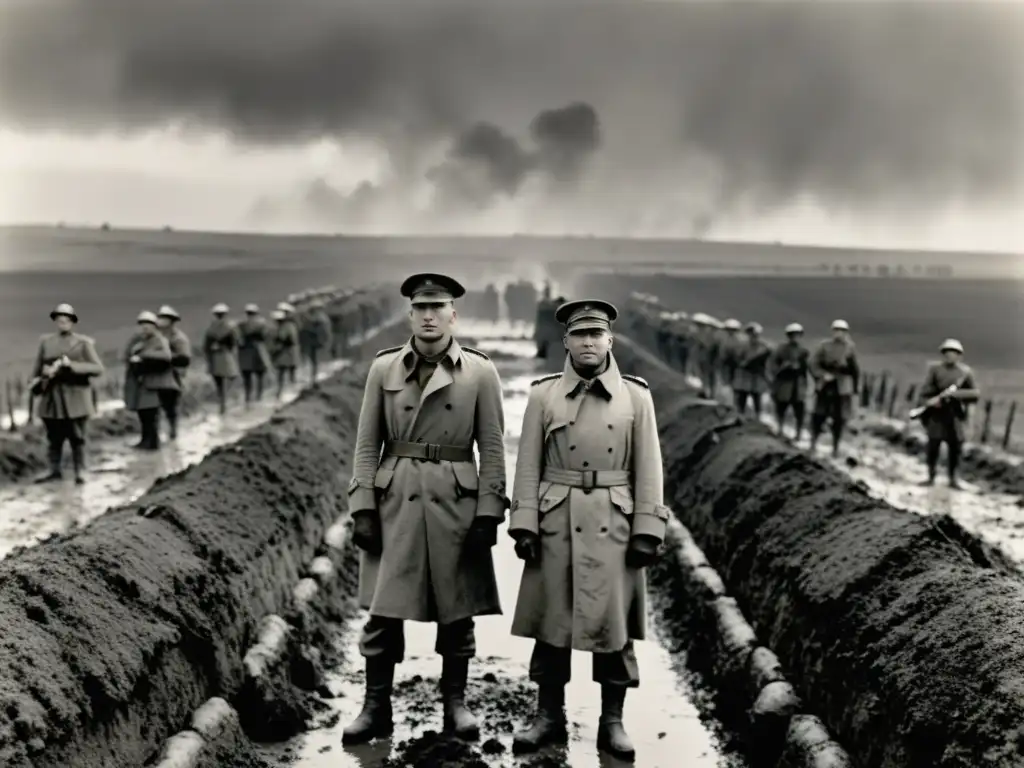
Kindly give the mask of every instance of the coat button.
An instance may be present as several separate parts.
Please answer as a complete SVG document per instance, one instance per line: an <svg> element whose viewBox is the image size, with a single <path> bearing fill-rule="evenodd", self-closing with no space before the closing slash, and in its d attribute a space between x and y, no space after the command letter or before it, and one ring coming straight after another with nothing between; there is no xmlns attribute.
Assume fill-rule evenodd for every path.
<svg viewBox="0 0 1024 768"><path fill-rule="evenodd" d="M612 424L608 424L607 426L609 430L614 429L614 425Z"/></svg>
<svg viewBox="0 0 1024 768"><path fill-rule="evenodd" d="M569 424L571 425L575 425L575 421L570 421Z"/></svg>
<svg viewBox="0 0 1024 768"><path fill-rule="evenodd" d="M608 532L608 528L604 526L603 525L600 529L600 533L606 533Z"/></svg>
<svg viewBox="0 0 1024 768"><path fill-rule="evenodd" d="M582 528L578 526L578 527L574 528L577 533L581 533L582 532Z"/></svg>
<svg viewBox="0 0 1024 768"><path fill-rule="evenodd" d="M587 467L589 466L589 462L585 461L583 463L583 467Z"/></svg>
<svg viewBox="0 0 1024 768"><path fill-rule="evenodd" d="M445 405L445 409L448 410L452 410L453 407L452 404L448 403L446 404Z"/></svg>
<svg viewBox="0 0 1024 768"><path fill-rule="evenodd" d="M436 504L440 502L439 498L435 496L433 497L431 497L431 501Z"/></svg>
<svg viewBox="0 0 1024 768"><path fill-rule="evenodd" d="M576 446L574 445L570 445L569 448L571 451L576 449Z"/></svg>
<svg viewBox="0 0 1024 768"><path fill-rule="evenodd" d="M408 497L408 501L412 502L416 500L417 500L418 496L417 494L413 494Z"/></svg>
<svg viewBox="0 0 1024 768"><path fill-rule="evenodd" d="M607 450L608 453L613 453L613 448L611 447L610 446Z"/></svg>
<svg viewBox="0 0 1024 768"><path fill-rule="evenodd" d="M405 411L409 411L413 410L414 406L410 405L406 405L404 408Z"/></svg>

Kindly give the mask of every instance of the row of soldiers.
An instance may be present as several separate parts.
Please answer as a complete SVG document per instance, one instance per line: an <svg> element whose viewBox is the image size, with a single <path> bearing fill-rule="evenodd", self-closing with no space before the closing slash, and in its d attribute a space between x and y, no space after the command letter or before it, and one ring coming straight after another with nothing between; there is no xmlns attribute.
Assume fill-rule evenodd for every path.
<svg viewBox="0 0 1024 768"><path fill-rule="evenodd" d="M654 297L635 293L630 304L632 330L653 329L658 350L665 362L702 381L702 396L713 398L724 388L731 392L735 407L742 413L749 404L756 415L761 416L764 395L769 395L774 403L780 436L789 411L794 415L797 441L802 434L809 383L813 385L813 406L810 429L811 449L815 448L826 423L831 425L833 455L838 455L840 442L850 419L861 382L861 369L848 321L836 318L831 325L831 335L809 350L804 344L804 327L794 322L785 328L786 341L774 347L765 341L761 324L730 319L723 322L699 311L691 316L683 312L665 310ZM950 487L959 487L956 475L963 444L969 405L980 398L971 369L962 362L963 346L957 339L946 339L940 347L943 360L929 365L920 392L921 406L914 415L922 419L928 434L926 457L928 472L927 486L934 483L942 443L947 445L947 464Z"/></svg>
<svg viewBox="0 0 1024 768"><path fill-rule="evenodd" d="M230 383L242 377L246 405L263 398L265 377L272 369L277 375L277 398L281 397L285 383L296 383L296 371L303 359L309 367L309 380L315 387L321 361L343 354L349 337L355 331L365 332L388 311L377 295L360 291L332 289L293 295L277 305L268 322L257 304L245 305L245 318L237 322L229 317L230 307L220 302L211 309L213 317L203 336L202 351L207 373L215 384L220 414L226 413ZM70 444L75 484L83 484L85 425L96 409L96 393L92 382L105 371L92 339L75 331L79 318L73 306L63 303L49 313L57 331L40 339L30 392L47 432L49 469L37 482L61 480L63 444ZM171 305L164 305L158 312L144 311L137 316L137 327L123 353L125 408L138 414L141 440L133 447L148 451L160 449L159 422L161 411L167 419L169 439L177 438L180 399L187 386L187 374L193 363L192 342L180 326L182 317Z"/></svg>
<svg viewBox="0 0 1024 768"><path fill-rule="evenodd" d="M537 288L531 281L521 280L505 286L503 295L494 284L488 284L481 293L468 295L464 303L466 315L496 323L501 317L501 304L504 302L509 322L533 323L537 302Z"/></svg>

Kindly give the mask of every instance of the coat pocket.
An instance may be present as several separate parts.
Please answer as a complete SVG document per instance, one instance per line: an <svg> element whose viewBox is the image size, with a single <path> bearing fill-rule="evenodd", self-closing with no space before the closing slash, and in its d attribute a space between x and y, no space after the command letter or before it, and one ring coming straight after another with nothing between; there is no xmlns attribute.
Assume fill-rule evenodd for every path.
<svg viewBox="0 0 1024 768"><path fill-rule="evenodd" d="M552 535L562 532L565 523L559 526L559 520L565 521L564 515L551 515L559 509L566 509L565 503L571 490L569 486L561 485L543 481L538 488L538 505L539 529L541 534Z"/></svg>
<svg viewBox="0 0 1024 768"><path fill-rule="evenodd" d="M616 486L609 488L609 496L611 504L609 527L609 538L620 544L627 544L631 535L634 508L634 501L631 490L628 486Z"/></svg>
<svg viewBox="0 0 1024 768"><path fill-rule="evenodd" d="M451 465L455 481L456 499L468 498L478 498L479 479L475 465L464 462L453 462Z"/></svg>

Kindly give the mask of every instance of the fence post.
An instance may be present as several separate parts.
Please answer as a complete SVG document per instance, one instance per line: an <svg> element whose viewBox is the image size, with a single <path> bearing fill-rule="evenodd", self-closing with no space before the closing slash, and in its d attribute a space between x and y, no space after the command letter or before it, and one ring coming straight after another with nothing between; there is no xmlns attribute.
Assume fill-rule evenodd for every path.
<svg viewBox="0 0 1024 768"><path fill-rule="evenodd" d="M991 426L991 418L993 405L993 401L991 399L987 399L984 403L983 410L983 420L981 428L980 441L981 444L987 444L989 439Z"/></svg>
<svg viewBox="0 0 1024 768"><path fill-rule="evenodd" d="M896 406L898 401L899 389L898 384L894 384L891 390L891 394L889 400L887 414L888 418L894 418L896 411Z"/></svg>
<svg viewBox="0 0 1024 768"><path fill-rule="evenodd" d="M1010 441L1017 403L1015 401L1011 402L1004 433L1002 441L1002 447L1004 450L1008 449Z"/></svg>
<svg viewBox="0 0 1024 768"><path fill-rule="evenodd" d="M9 431L13 433L17 431L17 426L15 421L14 400L12 385L10 379L5 379L4 393L9 420Z"/></svg>
<svg viewBox="0 0 1024 768"><path fill-rule="evenodd" d="M885 407L887 393L889 382L889 376L888 372L883 372L880 381L876 395L875 408L880 411Z"/></svg>
<svg viewBox="0 0 1024 768"><path fill-rule="evenodd" d="M874 379L872 374L864 373L861 390L860 404L862 408L868 408L872 400Z"/></svg>

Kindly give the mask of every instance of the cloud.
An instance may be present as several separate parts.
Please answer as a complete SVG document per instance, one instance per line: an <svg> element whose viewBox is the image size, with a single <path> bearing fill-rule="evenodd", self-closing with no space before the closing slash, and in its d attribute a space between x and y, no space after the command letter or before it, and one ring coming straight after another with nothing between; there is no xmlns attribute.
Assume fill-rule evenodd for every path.
<svg viewBox="0 0 1024 768"><path fill-rule="evenodd" d="M651 229L682 222L704 231L725 213L766 211L810 197L842 211L905 211L908 216L958 200L989 201L1022 194L1024 153L1024 7L969 0L961 3L798 3L484 0L449 2L422 0L246 0L245 4L181 0L8 0L0 12L0 121L7 126L72 132L137 131L174 123L196 131L226 130L239 142L255 145L297 143L317 138L371 138L385 147L394 164L391 179L360 188L358 210L417 209L411 189L432 184L434 204L475 216L516 199L523 214L585 221L616 219L620 228ZM309 211L335 211L349 196L313 179L297 204Z"/></svg>

